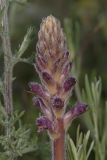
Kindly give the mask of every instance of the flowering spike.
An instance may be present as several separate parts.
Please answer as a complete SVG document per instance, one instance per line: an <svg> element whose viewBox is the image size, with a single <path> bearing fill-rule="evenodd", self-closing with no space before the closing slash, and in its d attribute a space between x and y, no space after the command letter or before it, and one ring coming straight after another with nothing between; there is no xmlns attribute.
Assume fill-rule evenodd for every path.
<svg viewBox="0 0 107 160"><path fill-rule="evenodd" d="M53 160L64 160L64 141L66 125L67 127L73 119L77 117L86 111L86 105L79 104L77 105L67 113L65 114L66 109L70 95L71 91L72 93L72 89L76 82L75 78L71 77L70 76L71 63L69 60L69 53L67 49L66 40L65 36L61 27L60 23L56 18L51 15L44 19L43 20L40 26L40 30L38 34L38 40L36 48L37 48L36 62L35 66L36 70L39 74L42 85L35 83L30 83L30 87L31 91L38 95L41 98L35 100L35 98L33 99L34 103L40 107L44 116L41 117L37 119L36 123L40 131L48 130L49 135L52 139L53 143L53 147L54 151L53 150L54 157L53 155Z"/></svg>

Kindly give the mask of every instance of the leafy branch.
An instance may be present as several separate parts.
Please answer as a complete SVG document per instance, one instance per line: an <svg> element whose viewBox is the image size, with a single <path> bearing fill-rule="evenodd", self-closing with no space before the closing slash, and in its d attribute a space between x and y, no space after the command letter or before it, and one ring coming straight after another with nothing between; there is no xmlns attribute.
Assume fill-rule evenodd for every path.
<svg viewBox="0 0 107 160"><path fill-rule="evenodd" d="M68 160L88 160L92 150L93 150L94 145L94 141L91 141L89 144L90 136L90 131L87 131L86 135L85 133L84 135L81 131L80 133L80 126L78 126L77 131L76 140L76 144L74 143L72 139L71 139L69 135L67 137L67 152Z"/></svg>
<svg viewBox="0 0 107 160"><path fill-rule="evenodd" d="M22 58L23 55L27 49L31 41L31 36L33 32L33 28L29 28L19 49L15 55L13 56L11 45L9 30L9 22L8 11L10 3L10 1L4 0L0 0L0 9L1 7L0 16L0 34L2 41L3 50L4 56L4 71L3 80L0 80L0 90L3 95L4 102L4 106L3 107L1 103L0 106L0 124L2 128L2 131L0 135L0 149L1 147L0 155L0 159L3 160L9 159L10 160L15 160L20 156L29 152L34 152L37 148L37 146L30 140L31 133L30 135L30 129L28 129L24 126L22 125L21 118L23 116L24 112L19 113L16 111L14 111L13 103L12 88L12 84L14 79L13 76L13 71L15 64L21 61L26 62L28 62L29 58L28 59ZM36 144L37 140L36 138L35 140L35 144Z"/></svg>

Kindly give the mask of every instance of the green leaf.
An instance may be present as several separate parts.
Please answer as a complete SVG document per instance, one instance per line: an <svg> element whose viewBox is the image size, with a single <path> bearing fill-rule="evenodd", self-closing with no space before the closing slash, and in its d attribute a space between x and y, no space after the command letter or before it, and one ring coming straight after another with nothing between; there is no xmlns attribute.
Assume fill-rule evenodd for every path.
<svg viewBox="0 0 107 160"><path fill-rule="evenodd" d="M94 141L90 142L90 131L87 131L86 135L85 133L84 135L81 131L80 133L80 127L79 125L77 129L76 142L76 146L72 139L68 136L67 137L67 150L68 160L79 160L77 159L82 160L88 160L90 154L94 146Z"/></svg>
<svg viewBox="0 0 107 160"><path fill-rule="evenodd" d="M93 148L95 143L93 142L95 141L92 141L88 150L86 158L88 159Z"/></svg>
<svg viewBox="0 0 107 160"><path fill-rule="evenodd" d="M77 154L77 150L75 145L71 138L68 136L67 137L67 144L68 152L70 159L68 160L78 160Z"/></svg>
<svg viewBox="0 0 107 160"><path fill-rule="evenodd" d="M24 53L27 49L31 41L31 36L33 32L33 27L30 27L27 31L27 32L22 42L22 44L21 44L19 49L17 53L19 59L20 58L21 58Z"/></svg>

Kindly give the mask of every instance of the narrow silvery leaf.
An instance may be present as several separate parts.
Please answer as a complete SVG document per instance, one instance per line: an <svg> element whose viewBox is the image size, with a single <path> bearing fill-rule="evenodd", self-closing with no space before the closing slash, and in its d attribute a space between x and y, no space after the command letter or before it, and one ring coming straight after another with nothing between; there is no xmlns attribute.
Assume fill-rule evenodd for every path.
<svg viewBox="0 0 107 160"><path fill-rule="evenodd" d="M18 51L18 57L21 57L28 47L30 42L31 42L31 35L33 31L33 29L34 28L30 27L27 32L20 47Z"/></svg>

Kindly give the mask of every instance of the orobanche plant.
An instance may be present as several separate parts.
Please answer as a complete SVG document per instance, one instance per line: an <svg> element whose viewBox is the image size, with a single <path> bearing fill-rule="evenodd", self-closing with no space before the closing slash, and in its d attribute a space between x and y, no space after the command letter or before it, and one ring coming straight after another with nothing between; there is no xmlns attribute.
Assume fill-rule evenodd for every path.
<svg viewBox="0 0 107 160"><path fill-rule="evenodd" d="M33 97L33 103L37 106L39 107L43 114L44 115L38 118L37 117L36 123L38 127L39 132L47 130L47 131L52 142L52 160L64 160L66 159L65 148L65 139L67 130L69 127L72 121L87 110L87 105L80 102L76 103L74 107L72 108L66 113L66 109L71 95L74 87L76 83L76 79L72 76L70 75L70 71L72 67L72 64L69 59L69 53L67 48L66 39L65 37L59 21L54 17L52 16L48 16L47 18L43 19L43 20L40 26L40 30L38 34L38 40L36 48L37 50L35 68L39 75L41 82L41 84L34 82L29 83L30 88L32 92L36 94L37 95Z"/></svg>

